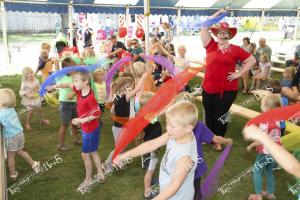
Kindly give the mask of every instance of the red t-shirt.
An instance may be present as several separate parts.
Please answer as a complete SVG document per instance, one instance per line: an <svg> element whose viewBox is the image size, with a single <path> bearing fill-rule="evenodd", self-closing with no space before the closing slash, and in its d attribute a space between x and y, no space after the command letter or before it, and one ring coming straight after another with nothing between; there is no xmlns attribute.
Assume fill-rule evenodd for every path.
<svg viewBox="0 0 300 200"><path fill-rule="evenodd" d="M219 49L217 42L213 38L205 48L206 52L206 66L204 79L203 86L204 90L208 93L214 94L223 93L223 91L231 91L238 90L238 78L232 81L228 81L227 78L229 72L235 72L236 64L239 60L243 62L243 61L247 59L251 54L246 51L240 47L236 45L231 44L227 49Z"/></svg>
<svg viewBox="0 0 300 200"><path fill-rule="evenodd" d="M77 109L78 117L80 118L84 118L90 116L97 116L101 115L101 112L98 104L93 91L91 88L90 91L88 95L83 97L81 91L75 89L77 88L73 87L73 89L75 92L77 96ZM86 133L89 133L95 130L99 125L99 120L98 118L89 122L81 124L81 126L82 130Z"/></svg>
<svg viewBox="0 0 300 200"><path fill-rule="evenodd" d="M273 140L275 142L280 145L281 145L281 134L280 121L275 121L277 122L273 122L263 123L259 124L259 128L264 132L268 134ZM260 145L256 147L256 151L261 154L270 154L264 146L265 145Z"/></svg>

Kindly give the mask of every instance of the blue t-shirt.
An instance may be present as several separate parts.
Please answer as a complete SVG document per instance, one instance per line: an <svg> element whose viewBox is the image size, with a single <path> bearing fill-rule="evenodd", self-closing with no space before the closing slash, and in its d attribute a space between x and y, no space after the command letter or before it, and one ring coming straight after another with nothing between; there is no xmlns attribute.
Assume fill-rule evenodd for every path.
<svg viewBox="0 0 300 200"><path fill-rule="evenodd" d="M14 108L4 108L0 110L0 123L2 124L3 128L3 133L5 138L10 138L22 132L23 130L23 129L20 122L18 118L18 116Z"/></svg>
<svg viewBox="0 0 300 200"><path fill-rule="evenodd" d="M292 82L291 80L282 79L281 82L281 86L283 87L287 87L291 88Z"/></svg>
<svg viewBox="0 0 300 200"><path fill-rule="evenodd" d="M282 106L287 106L288 104L288 99L286 97L282 96L281 99ZM280 123L280 127L281 129L285 129L286 128L286 124L285 120L281 120Z"/></svg>
<svg viewBox="0 0 300 200"><path fill-rule="evenodd" d="M195 179L199 178L199 177L204 175L208 168L204 160L202 148L202 143L210 144L212 142L214 135L208 127L203 123L199 121L198 121L193 131L197 144L197 150L198 154L197 167L195 173Z"/></svg>

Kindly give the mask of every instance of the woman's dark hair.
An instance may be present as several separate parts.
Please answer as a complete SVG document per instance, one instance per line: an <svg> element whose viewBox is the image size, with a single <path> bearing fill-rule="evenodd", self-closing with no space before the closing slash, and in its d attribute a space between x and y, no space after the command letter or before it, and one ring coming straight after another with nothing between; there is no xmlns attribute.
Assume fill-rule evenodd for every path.
<svg viewBox="0 0 300 200"><path fill-rule="evenodd" d="M71 57L68 57L64 58L61 65L62 65L62 68L73 66L77 65L76 64L72 58Z"/></svg>
<svg viewBox="0 0 300 200"><path fill-rule="evenodd" d="M250 44L250 39L248 37L244 37L243 40L247 41L248 44Z"/></svg>

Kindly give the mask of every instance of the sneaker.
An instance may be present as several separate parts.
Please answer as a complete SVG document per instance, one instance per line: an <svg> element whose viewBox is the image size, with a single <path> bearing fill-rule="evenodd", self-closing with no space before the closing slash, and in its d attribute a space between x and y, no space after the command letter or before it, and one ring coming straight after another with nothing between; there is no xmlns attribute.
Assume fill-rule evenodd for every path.
<svg viewBox="0 0 300 200"><path fill-rule="evenodd" d="M112 174L114 170L112 166L111 165L106 163L107 162L105 162L101 164L101 166L103 170L104 175L106 176L107 175L111 175Z"/></svg>
<svg viewBox="0 0 300 200"><path fill-rule="evenodd" d="M34 161L33 166L32 164L32 169L36 172L34 173L38 173L40 169L40 162L38 161Z"/></svg>

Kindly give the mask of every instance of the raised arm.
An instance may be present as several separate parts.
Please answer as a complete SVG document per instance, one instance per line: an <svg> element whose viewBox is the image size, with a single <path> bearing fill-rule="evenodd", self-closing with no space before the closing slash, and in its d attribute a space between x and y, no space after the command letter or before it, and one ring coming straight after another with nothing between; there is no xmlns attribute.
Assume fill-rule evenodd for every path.
<svg viewBox="0 0 300 200"><path fill-rule="evenodd" d="M208 45L212 38L209 32L209 28L211 27L201 27L200 35L203 46L204 47L206 47ZM216 17L225 12L227 12L223 9L222 9L218 11L208 18L211 19L216 18Z"/></svg>
<svg viewBox="0 0 300 200"><path fill-rule="evenodd" d="M268 135L261 131L258 127L254 125L250 125L244 129L244 138L247 139L251 140L255 140L261 143L265 146L272 156L284 170L293 175L299 178L300 178L300 162L291 154L272 140Z"/></svg>
<svg viewBox="0 0 300 200"><path fill-rule="evenodd" d="M144 143L126 152L121 154L114 159L114 163L119 163L128 158L131 158L146 154L147 153L154 151L163 146L166 145L166 144L169 139L169 135L166 133L161 136L157 138Z"/></svg>

